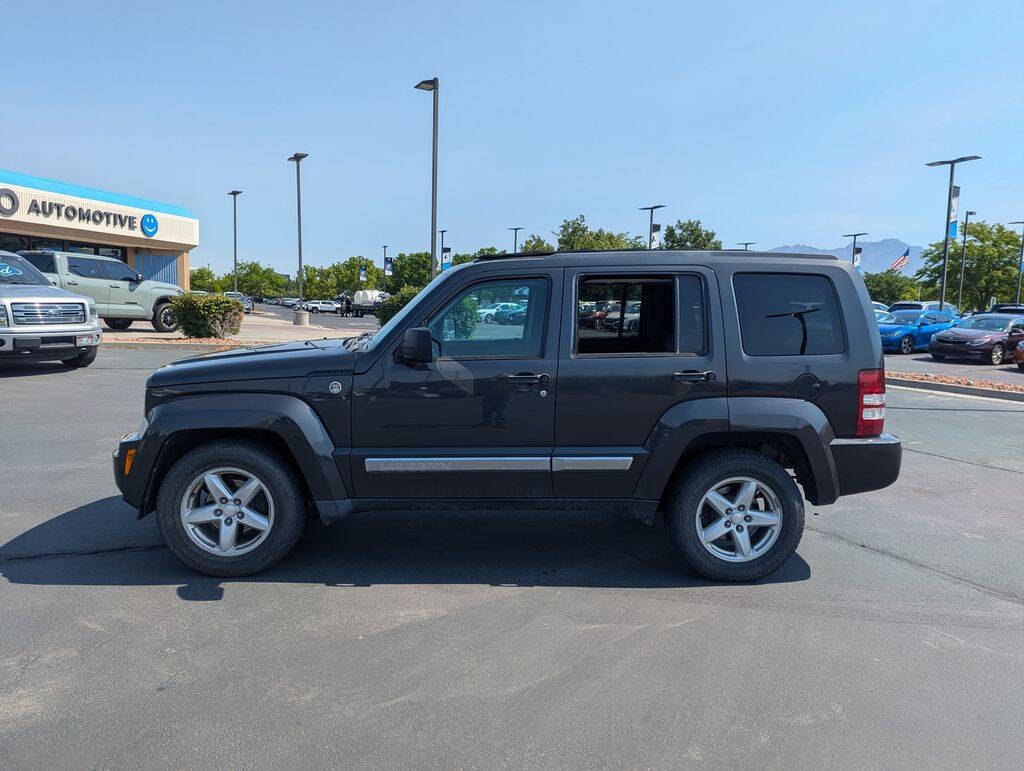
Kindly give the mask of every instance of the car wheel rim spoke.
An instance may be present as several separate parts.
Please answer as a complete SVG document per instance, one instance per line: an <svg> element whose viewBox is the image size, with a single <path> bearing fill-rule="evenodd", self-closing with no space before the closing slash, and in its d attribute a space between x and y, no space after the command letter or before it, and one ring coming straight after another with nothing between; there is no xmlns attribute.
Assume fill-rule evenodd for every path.
<svg viewBox="0 0 1024 771"><path fill-rule="evenodd" d="M751 561L764 555L774 546L780 534L783 520L781 504L775 492L765 482L749 477L730 477L716 483L705 492L697 507L694 521L699 541L710 554L721 560L734 563Z"/></svg>
<svg viewBox="0 0 1024 771"><path fill-rule="evenodd" d="M182 526L190 542L202 550L220 557L236 557L247 553L258 547L271 533L274 523L274 502L268 486L249 471L234 467L220 467L210 469L196 476L186 489L180 504L180 518Z"/></svg>

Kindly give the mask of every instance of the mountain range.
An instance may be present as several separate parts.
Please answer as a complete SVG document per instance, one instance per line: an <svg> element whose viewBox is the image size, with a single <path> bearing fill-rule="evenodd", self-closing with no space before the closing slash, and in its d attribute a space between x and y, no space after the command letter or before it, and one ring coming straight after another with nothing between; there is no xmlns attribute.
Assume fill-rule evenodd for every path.
<svg viewBox="0 0 1024 771"><path fill-rule="evenodd" d="M858 247L864 249L861 255L863 272L875 273L884 271L909 248L910 264L901 271L904 276L912 276L923 264L922 247L908 244L898 239L889 238L877 241L858 241ZM831 254L848 261L852 258L852 241L844 246L825 249L798 244L782 246L767 250L773 252L805 253L816 254Z"/></svg>

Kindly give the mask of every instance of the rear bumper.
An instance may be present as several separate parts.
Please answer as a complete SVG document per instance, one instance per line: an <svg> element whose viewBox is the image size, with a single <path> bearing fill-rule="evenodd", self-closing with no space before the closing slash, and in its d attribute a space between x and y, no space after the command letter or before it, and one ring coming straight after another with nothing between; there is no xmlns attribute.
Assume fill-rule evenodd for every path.
<svg viewBox="0 0 1024 771"><path fill-rule="evenodd" d="M863 438L836 438L829 445L835 466L840 496L848 495L881 489L894 483L899 476L902 458L902 444L899 437L889 434L883 434L879 436Z"/></svg>

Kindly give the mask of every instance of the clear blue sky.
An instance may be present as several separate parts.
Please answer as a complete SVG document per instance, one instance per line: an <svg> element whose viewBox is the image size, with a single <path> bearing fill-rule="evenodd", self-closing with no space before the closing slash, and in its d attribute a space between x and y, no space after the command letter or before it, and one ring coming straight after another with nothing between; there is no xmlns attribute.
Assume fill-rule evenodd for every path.
<svg viewBox="0 0 1024 771"><path fill-rule="evenodd" d="M355 254L373 256L429 248L430 95L411 88L421 78L441 77L439 223L456 252L511 244L509 225L547 236L563 219L583 212L593 225L644 233L643 204L668 204L661 221L697 217L716 230L726 243L839 245L852 229L923 244L941 237L946 172L924 167L926 161L977 153L985 159L960 167L964 206L993 221L1024 218L1024 6L1020 1L968 3L880 2L548 2L140 3L51 2L4 6L1 167L184 205L201 217L201 241L192 262L227 269L231 252L230 188L239 187L239 257L257 257L291 273L295 260L294 167L284 159L295 150L311 154L303 164L304 252L308 263L323 264Z"/></svg>

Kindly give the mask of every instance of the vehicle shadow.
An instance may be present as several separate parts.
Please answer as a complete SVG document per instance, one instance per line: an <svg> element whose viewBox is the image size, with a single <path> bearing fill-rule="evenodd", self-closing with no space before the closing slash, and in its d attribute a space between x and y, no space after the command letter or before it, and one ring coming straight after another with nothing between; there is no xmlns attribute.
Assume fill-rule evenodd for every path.
<svg viewBox="0 0 1024 771"><path fill-rule="evenodd" d="M259 576L236 580L247 582L300 583L345 587L397 584L467 584L526 587L672 588L714 586L693 572L671 546L664 526L647 526L614 514L570 513L373 512L327 526L311 518L298 545L282 562ZM63 513L29 530L0 547L0 574L12 584L106 586L179 585L178 594L184 600L217 600L234 580L204 577L181 565L163 545L152 516L136 522L134 511L116 497L108 497ZM810 566L796 554L777 573L757 583L801 582L810 578Z"/></svg>
<svg viewBox="0 0 1024 771"><path fill-rule="evenodd" d="M0 362L0 379L18 376L52 374L58 372L70 372L69 368L59 361L39 360L28 360L21 362Z"/></svg>

